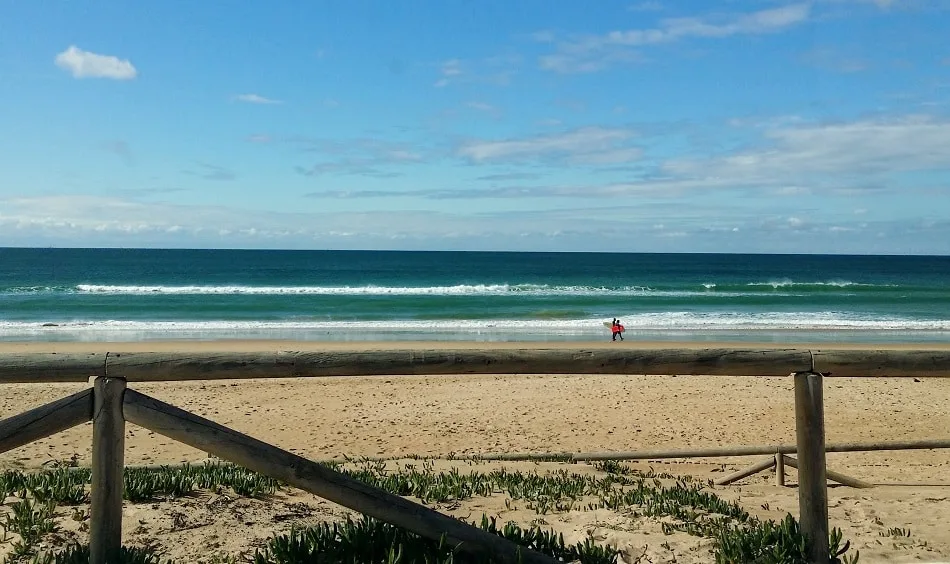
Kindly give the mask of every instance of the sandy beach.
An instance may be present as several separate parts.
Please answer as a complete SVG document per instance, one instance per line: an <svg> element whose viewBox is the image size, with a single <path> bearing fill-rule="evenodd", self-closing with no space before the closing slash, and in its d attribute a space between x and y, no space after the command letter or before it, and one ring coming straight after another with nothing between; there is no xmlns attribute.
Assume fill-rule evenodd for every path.
<svg viewBox="0 0 950 564"><path fill-rule="evenodd" d="M663 448L794 444L794 406L791 378L677 377L597 375L444 376L358 377L129 384L135 389L309 458L437 456L493 452L624 451ZM950 459L946 450L828 454L828 467L879 485L872 489L829 488L831 520L861 551L861 562L950 560ZM950 438L950 378L892 379L827 378L824 385L827 443ZM75 352L309 350L396 348L394 343L239 342L47 343L5 343L0 352ZM88 424L0 455L0 467L31 468L76 455L81 465L89 464L92 428ZM768 472L718 490L723 497L739 498L746 508L773 518L798 513L794 471L789 469L789 488L775 487ZM129 424L126 439L126 465L190 462L205 459L208 455ZM5 384L0 387L0 416L6 417L84 388L85 384ZM709 479L756 461L752 458L657 461L640 464ZM716 347L730 344L610 343L582 343L586 347ZM427 347L525 347L525 343L415 343ZM909 528L914 534L907 542L882 541L880 532L895 527ZM804 343L793 348L885 348L875 345L810 346ZM918 347L908 344L900 348L948 349L948 345ZM642 537L616 539L616 543L639 543ZM789 348L743 343L737 347ZM565 527L579 526L567 516Z"/></svg>

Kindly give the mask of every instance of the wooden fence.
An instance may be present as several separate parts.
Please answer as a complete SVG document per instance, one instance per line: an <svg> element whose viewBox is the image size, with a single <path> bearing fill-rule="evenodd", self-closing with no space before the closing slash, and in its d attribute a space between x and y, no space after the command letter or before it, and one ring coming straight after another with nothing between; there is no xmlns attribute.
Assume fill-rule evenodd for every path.
<svg viewBox="0 0 950 564"><path fill-rule="evenodd" d="M0 356L0 382L84 382L94 379L92 388L0 421L0 453L92 420L93 424L90 543L92 564L106 564L120 549L125 427L126 420L357 511L433 539L443 538L459 548L502 562L554 562L551 558L418 504L367 485L321 465L127 388L127 382L362 375L442 374L657 374L757 376L794 376L797 460L785 456L782 448L772 451L774 457L743 471L745 476L773 465L783 476L785 463L798 467L800 520L813 563L828 562L827 478L841 479L826 470L822 384L825 376L918 377L950 376L950 351L860 350L815 351L796 349L452 349L315 352L167 354L150 353L98 354L8 354ZM842 450L876 450L900 448L938 448L950 445L947 440L921 443L876 444L877 448L846 448ZM635 453L613 453L612 459L643 458ZM699 456L722 456L708 450Z"/></svg>

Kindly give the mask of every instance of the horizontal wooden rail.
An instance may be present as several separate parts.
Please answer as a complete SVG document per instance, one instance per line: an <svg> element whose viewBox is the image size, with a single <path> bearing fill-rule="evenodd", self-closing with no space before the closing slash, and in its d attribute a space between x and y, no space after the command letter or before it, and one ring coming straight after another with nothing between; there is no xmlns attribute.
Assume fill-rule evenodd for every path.
<svg viewBox="0 0 950 564"><path fill-rule="evenodd" d="M37 353L0 355L0 382L86 382L91 376L120 377L132 382L160 381L412 374L423 375L452 374L640 374L756 376L787 376L792 373L812 370L832 376L950 377L950 351L930 350L839 350L700 348L641 349L556 348L490 349L461 348L417 349L405 348L392 350L304 352L287 351L235 353L133 353L71 354Z"/></svg>
<svg viewBox="0 0 950 564"><path fill-rule="evenodd" d="M653 460L687 458L707 458L749 456L756 455L795 454L797 448L795 444L781 445L745 446L734 446L688 449L650 450L626 452L563 452L531 453L492 453L452 456L456 460L515 461L564 461ZM832 443L825 446L825 452L869 452L873 451L950 449L950 439L856 443Z"/></svg>
<svg viewBox="0 0 950 564"><path fill-rule="evenodd" d="M323 498L434 540L442 539L461 550L492 558L500 562L554 564L553 558L520 546L513 542L403 498L373 487L331 469L130 389L124 395L124 415L128 421L173 439L287 483Z"/></svg>
<svg viewBox="0 0 950 564"><path fill-rule="evenodd" d="M65 430L91 420L93 415L93 390L90 388L0 421L0 453L7 451Z"/></svg>

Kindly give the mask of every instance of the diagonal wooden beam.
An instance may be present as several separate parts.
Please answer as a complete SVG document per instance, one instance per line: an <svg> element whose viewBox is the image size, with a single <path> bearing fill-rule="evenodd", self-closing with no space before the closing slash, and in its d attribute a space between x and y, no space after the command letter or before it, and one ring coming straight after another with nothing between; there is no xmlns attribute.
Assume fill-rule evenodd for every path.
<svg viewBox="0 0 950 564"><path fill-rule="evenodd" d="M93 411L93 390L90 388L77 393L0 421L0 453L7 451L65 430L91 420Z"/></svg>
<svg viewBox="0 0 950 564"><path fill-rule="evenodd" d="M756 463L750 466L716 480L713 482L717 485L727 485L752 475L774 467L775 465L775 457L773 456Z"/></svg>
<svg viewBox="0 0 950 564"><path fill-rule="evenodd" d="M506 563L553 563L557 560L403 498L373 487L316 463L135 391L127 389L124 398L124 415L128 421L296 487L359 512L435 540L442 539L461 550Z"/></svg>
<svg viewBox="0 0 950 564"><path fill-rule="evenodd" d="M854 478L845 475L838 472L826 469L825 473L827 478L842 485L855 488L871 488L875 486L870 483ZM782 455L785 464L798 470L799 466L798 461L794 458L784 455Z"/></svg>

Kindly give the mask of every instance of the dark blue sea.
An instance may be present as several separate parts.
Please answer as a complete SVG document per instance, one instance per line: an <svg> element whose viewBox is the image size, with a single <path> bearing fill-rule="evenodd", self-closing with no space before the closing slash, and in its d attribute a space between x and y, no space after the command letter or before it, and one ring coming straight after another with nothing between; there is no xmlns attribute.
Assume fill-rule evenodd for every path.
<svg viewBox="0 0 950 564"><path fill-rule="evenodd" d="M950 340L950 257L888 256L431 252L84 249L0 249L0 341L128 341L162 339L433 340L513 341L590 341L610 338L603 322L618 316L627 328L627 338L651 340L794 342L945 342Z"/></svg>

